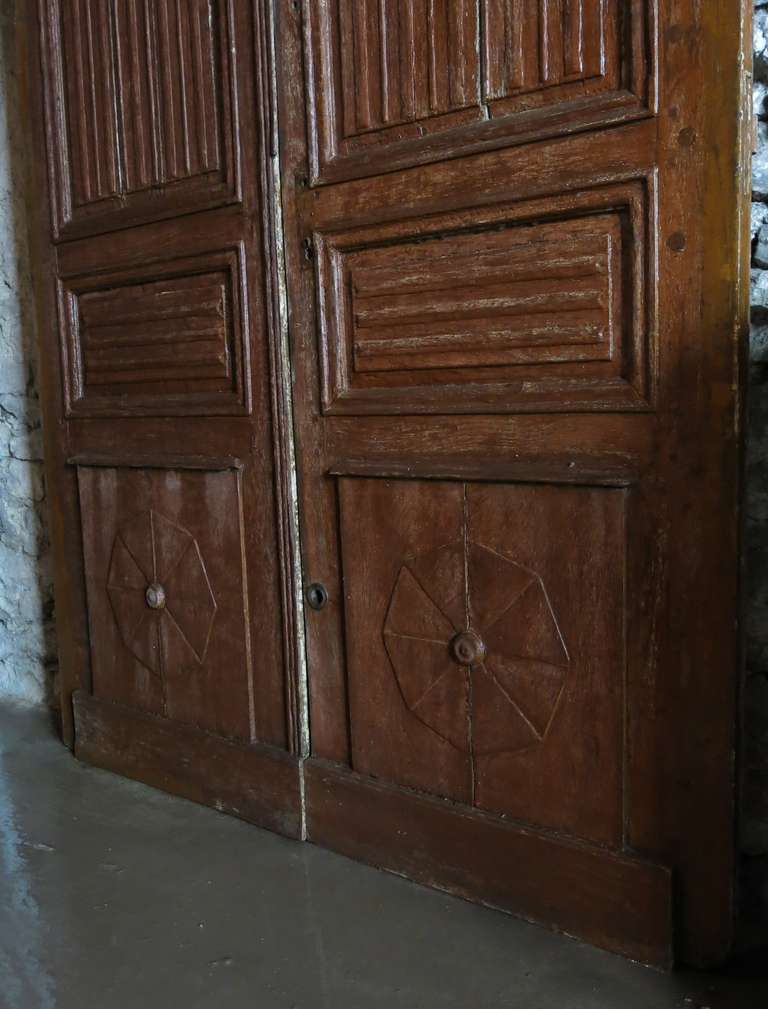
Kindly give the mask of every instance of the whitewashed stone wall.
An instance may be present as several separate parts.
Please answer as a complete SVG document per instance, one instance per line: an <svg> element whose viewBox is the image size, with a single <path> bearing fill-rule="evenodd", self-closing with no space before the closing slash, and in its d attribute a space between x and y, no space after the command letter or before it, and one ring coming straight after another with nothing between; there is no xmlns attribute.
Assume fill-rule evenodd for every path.
<svg viewBox="0 0 768 1009"><path fill-rule="evenodd" d="M0 697L38 703L48 696L55 663L50 555L45 519L45 501L34 345L34 332L23 191L28 145L18 91L15 15L27 0L0 0Z"/></svg>

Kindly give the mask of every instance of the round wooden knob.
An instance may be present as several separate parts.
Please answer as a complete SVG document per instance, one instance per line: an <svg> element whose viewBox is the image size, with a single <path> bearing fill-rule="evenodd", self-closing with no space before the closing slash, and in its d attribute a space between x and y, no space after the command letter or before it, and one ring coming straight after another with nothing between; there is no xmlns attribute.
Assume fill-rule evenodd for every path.
<svg viewBox="0 0 768 1009"><path fill-rule="evenodd" d="M145 593L146 604L152 609L157 610L164 609L166 602L166 595L163 586L157 583L153 583L148 586Z"/></svg>
<svg viewBox="0 0 768 1009"><path fill-rule="evenodd" d="M482 661L486 654L486 648L481 638L471 630L459 634L452 640L450 648L456 661L463 665L471 665Z"/></svg>

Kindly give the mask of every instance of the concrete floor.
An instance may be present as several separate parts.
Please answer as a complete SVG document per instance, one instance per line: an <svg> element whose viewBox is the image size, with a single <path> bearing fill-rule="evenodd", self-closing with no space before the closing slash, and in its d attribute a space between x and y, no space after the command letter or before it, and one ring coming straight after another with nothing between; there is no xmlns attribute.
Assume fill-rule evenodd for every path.
<svg viewBox="0 0 768 1009"><path fill-rule="evenodd" d="M310 846L284 840L223 815L77 763L53 736L48 717L39 711L0 710L0 1008L5 1009L334 1009L701 1009L765 1009L768 1005L767 963L743 966L729 975L663 975L507 917L425 889Z"/></svg>

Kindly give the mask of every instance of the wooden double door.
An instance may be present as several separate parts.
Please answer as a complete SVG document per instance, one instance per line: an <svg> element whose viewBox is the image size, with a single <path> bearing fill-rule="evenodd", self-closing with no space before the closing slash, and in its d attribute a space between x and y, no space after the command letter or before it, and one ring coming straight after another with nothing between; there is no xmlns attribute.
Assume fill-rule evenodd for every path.
<svg viewBox="0 0 768 1009"><path fill-rule="evenodd" d="M42 0L30 26L30 89L38 157L36 254L65 737L81 758L650 962L715 962L729 951L733 920L738 676L738 532L745 187L746 14L732 4L632 0Z"/></svg>

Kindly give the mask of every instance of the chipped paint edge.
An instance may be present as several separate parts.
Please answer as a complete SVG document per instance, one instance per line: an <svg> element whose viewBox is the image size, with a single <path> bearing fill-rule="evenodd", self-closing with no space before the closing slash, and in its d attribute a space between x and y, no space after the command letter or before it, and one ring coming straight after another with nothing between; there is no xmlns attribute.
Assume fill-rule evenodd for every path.
<svg viewBox="0 0 768 1009"><path fill-rule="evenodd" d="M268 25L270 105L272 131L269 169L271 177L270 202L277 278L278 332L281 354L280 376L288 421L284 433L288 471L288 515L292 544L292 561L294 568L295 641L297 656L296 678L297 682L299 754L300 828L302 841L307 839L306 792L304 762L310 755L309 700L304 598L302 588L304 580L299 517L298 476L297 470L293 400L293 373L291 365L289 319L280 161L279 114L278 99L276 26L273 9L268 5Z"/></svg>

